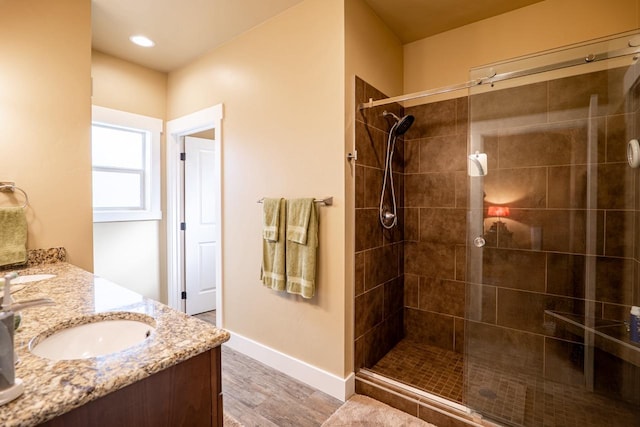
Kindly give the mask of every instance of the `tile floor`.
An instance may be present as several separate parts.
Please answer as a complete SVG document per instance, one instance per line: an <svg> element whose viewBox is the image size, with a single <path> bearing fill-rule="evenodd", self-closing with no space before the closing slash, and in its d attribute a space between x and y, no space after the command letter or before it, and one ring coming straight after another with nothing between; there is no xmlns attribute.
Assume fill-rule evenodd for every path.
<svg viewBox="0 0 640 427"><path fill-rule="evenodd" d="M325 421L342 405L341 401L266 366L223 345L222 350L222 381L224 409L246 427L258 426L263 427L310 427L319 426ZM213 311L194 316L215 325L215 315Z"/></svg>
<svg viewBox="0 0 640 427"><path fill-rule="evenodd" d="M469 368L469 380L465 394L463 355L456 353L404 339L370 370L379 374L474 408L500 423L511 426L570 427L632 426L639 425L640 413L637 407L586 391L581 387L558 384L527 373L502 370L480 360L474 360ZM226 411L247 427L258 426L262 427L287 426L304 427L319 426L341 405L340 401L262 364L223 345L222 351L224 406ZM215 312L210 312L195 316L215 325Z"/></svg>
<svg viewBox="0 0 640 427"><path fill-rule="evenodd" d="M563 427L640 426L640 408L612 398L588 391L582 386L566 385L547 380L522 370L505 369L480 359L469 361L467 382L465 386L463 358L461 354L404 339L389 352L370 370L378 374L463 404L474 409L488 417L509 426L544 427Z"/></svg>

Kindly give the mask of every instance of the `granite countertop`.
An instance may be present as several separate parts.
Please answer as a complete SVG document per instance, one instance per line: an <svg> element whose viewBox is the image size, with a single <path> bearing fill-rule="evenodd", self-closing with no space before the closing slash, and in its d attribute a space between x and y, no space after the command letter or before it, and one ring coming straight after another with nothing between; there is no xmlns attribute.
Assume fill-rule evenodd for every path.
<svg viewBox="0 0 640 427"><path fill-rule="evenodd" d="M12 295L16 302L45 297L55 301L55 305L25 309L22 313L22 323L16 332L14 340L19 361L16 366L16 377L23 379L25 391L22 396L0 407L0 425L7 427L37 425L89 402L220 345L229 339L228 332L135 293L65 262L61 262L15 270L20 275L45 274L56 274L54 278L29 283ZM101 316L123 318L123 312L129 313L125 317L154 318L155 330L145 341L121 352L89 359L54 361L36 356L29 351L29 343L33 338L49 334L64 324L72 324L81 317L101 313Z"/></svg>

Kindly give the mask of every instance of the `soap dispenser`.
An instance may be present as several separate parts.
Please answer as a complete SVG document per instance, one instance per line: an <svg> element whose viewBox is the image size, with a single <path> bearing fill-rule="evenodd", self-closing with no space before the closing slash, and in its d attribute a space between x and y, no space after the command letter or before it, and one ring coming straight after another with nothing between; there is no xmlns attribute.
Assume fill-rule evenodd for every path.
<svg viewBox="0 0 640 427"><path fill-rule="evenodd" d="M640 307L636 306L632 306L630 312L630 320L629 324L630 334L630 340L636 343L640 343Z"/></svg>
<svg viewBox="0 0 640 427"><path fill-rule="evenodd" d="M21 378L15 378L14 339L14 329L15 315L11 308L10 286L11 276L5 276L4 281L4 294L2 307L0 313L0 406L13 400L21 395L24 391L24 386Z"/></svg>

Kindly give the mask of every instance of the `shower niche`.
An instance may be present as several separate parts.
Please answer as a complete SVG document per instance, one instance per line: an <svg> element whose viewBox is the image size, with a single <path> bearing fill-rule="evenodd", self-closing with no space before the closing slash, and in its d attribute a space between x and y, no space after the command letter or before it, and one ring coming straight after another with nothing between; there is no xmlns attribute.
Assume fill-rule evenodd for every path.
<svg viewBox="0 0 640 427"><path fill-rule="evenodd" d="M547 70L468 89L466 95L433 102L427 96L414 106L397 102L356 111L356 147L359 157L355 165L356 209L355 369L361 379L356 391L381 397L386 394L372 391L372 382L385 384L389 404L405 393L415 400L437 406L437 418L446 407L456 416L478 421L476 414L502 425L523 426L628 426L640 419L640 345L630 341L626 326L631 306L640 304L640 172L627 164L627 143L640 134L640 69L623 40L616 39L587 46L597 51L606 51L611 59L584 65L549 66ZM385 110L416 119L403 135L397 137L393 163L398 226L385 230L379 218L389 132L395 122L382 115ZM364 81L356 77L356 104L387 97ZM473 174L470 158L475 153L486 153L486 171ZM498 65L497 70L532 68L531 57ZM563 50L569 59L584 46ZM472 70L471 79L476 79L483 69ZM544 54L533 59L544 64Z"/></svg>

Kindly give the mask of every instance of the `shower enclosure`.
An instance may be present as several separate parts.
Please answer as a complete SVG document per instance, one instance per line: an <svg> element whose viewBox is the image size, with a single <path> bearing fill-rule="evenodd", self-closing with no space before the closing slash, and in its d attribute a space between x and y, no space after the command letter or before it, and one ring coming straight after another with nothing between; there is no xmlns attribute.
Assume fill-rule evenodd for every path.
<svg viewBox="0 0 640 427"><path fill-rule="evenodd" d="M517 426L628 426L640 423L640 343L631 342L628 327L630 307L640 305L640 172L629 164L628 153L633 157L634 139L640 138L640 90L639 35L625 35L471 70L467 91L440 101L432 94L450 89L429 91L408 102L404 96L384 101L385 96L362 80L356 80L356 102L361 103L356 122L356 240L355 355L356 371L410 392L452 408L452 413L476 413L499 424ZM389 124L382 111L416 118L412 126L397 141L393 163L398 225L388 230L380 225L378 210Z"/></svg>

